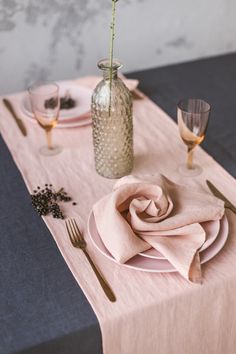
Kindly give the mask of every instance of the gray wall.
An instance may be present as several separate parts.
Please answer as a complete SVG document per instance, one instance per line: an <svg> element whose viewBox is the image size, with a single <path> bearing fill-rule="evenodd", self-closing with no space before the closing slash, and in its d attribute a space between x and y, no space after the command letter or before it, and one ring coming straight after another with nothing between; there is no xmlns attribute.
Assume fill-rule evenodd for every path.
<svg viewBox="0 0 236 354"><path fill-rule="evenodd" d="M107 56L108 49L111 0L0 0L0 94L8 93L24 89L32 81L42 78L53 80L73 78L98 72L95 64L99 59ZM129 71L174 63L236 50L236 0L119 0L117 4L117 24L115 50L115 54L125 65L124 70Z"/></svg>

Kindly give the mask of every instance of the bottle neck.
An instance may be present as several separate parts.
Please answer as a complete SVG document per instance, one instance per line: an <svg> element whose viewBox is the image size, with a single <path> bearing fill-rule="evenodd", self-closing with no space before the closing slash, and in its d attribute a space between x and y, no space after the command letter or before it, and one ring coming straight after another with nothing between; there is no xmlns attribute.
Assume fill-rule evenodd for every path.
<svg viewBox="0 0 236 354"><path fill-rule="evenodd" d="M110 74L111 76L110 70L111 65L112 67L112 79L117 79L118 75L118 69L122 67L122 64L116 59L113 60L112 65L111 64L109 59L103 59L98 62L98 66L103 72L103 77L106 81L110 79Z"/></svg>
<svg viewBox="0 0 236 354"><path fill-rule="evenodd" d="M111 74L109 69L105 69L104 71L103 69L103 79L105 80L109 80L110 78L110 74L112 77L112 79L117 79L118 75L118 71L115 69L112 70L112 72Z"/></svg>

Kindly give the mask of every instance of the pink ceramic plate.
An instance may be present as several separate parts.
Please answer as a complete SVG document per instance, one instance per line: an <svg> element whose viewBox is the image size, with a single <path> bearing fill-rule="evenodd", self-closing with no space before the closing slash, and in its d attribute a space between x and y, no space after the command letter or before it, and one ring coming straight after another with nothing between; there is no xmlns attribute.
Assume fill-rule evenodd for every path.
<svg viewBox="0 0 236 354"><path fill-rule="evenodd" d="M65 128L81 126L91 124L91 119L90 110L92 91L91 89L84 87L72 82L68 81L64 81L62 82L58 82L60 93L60 97L64 97L67 91L76 102L76 107L69 109L64 109L60 110L59 118L57 128ZM20 108L25 115L33 121L36 122L32 111L30 101L27 93L22 99Z"/></svg>
<svg viewBox="0 0 236 354"><path fill-rule="evenodd" d="M219 232L220 227L220 223L219 220L215 220L217 221L213 221L205 222L201 224L204 229L206 233L206 241L201 248L200 251L201 252L203 251L211 245L215 240ZM159 259L166 259L160 252L153 248L151 248L148 250L140 253L141 256L150 258Z"/></svg>
<svg viewBox="0 0 236 354"><path fill-rule="evenodd" d="M177 271L168 260L164 259L156 259L140 256L139 254L124 264L121 264L122 266L132 268L138 270L149 272L154 272L158 273L167 272L175 272ZM223 247L228 237L228 221L225 215L220 222L220 229L216 239L208 248L201 252L201 262L202 264L208 261L218 254ZM92 241L95 247L105 256L114 262L118 263L106 248L101 239L99 235L97 230L93 213L91 213L89 217L88 224L88 230Z"/></svg>

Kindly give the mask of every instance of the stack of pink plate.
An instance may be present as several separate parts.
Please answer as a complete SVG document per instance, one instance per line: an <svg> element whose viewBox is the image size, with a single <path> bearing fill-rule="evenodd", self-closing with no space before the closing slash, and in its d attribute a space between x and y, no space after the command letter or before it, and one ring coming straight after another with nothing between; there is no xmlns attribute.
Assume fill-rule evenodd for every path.
<svg viewBox="0 0 236 354"><path fill-rule="evenodd" d="M229 227L228 222L226 215L219 221L212 221L206 222L201 224L204 229L206 233L206 241L201 248L200 251L201 264L202 264L208 261L218 254L223 247L228 237L228 231ZM144 252L137 255L124 264L122 264L123 266L143 271L164 273L165 272L176 272L176 270L168 260L154 248L150 248L150 249ZM97 230L93 213L91 213L89 217L88 224L88 230L92 241L94 245L101 253L112 261L117 262L114 258L106 248ZM174 236L168 236L173 238Z"/></svg>
<svg viewBox="0 0 236 354"><path fill-rule="evenodd" d="M61 109L59 115L59 119L56 128L72 128L86 125L91 124L91 114L90 110L91 102L92 90L69 81L65 81L61 82L58 82L60 93L60 97L64 97L68 92L70 96L76 103L75 107L68 109ZM29 96L27 93L23 98L21 102L21 110L31 121L36 122L36 120L33 114L31 107Z"/></svg>

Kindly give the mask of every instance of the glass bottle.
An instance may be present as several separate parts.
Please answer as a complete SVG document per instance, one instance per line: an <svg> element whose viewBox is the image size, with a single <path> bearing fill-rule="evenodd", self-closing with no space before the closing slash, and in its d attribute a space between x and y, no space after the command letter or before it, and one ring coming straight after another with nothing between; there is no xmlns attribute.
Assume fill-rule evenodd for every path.
<svg viewBox="0 0 236 354"><path fill-rule="evenodd" d="M93 140L95 159L95 166L98 173L107 178L119 178L130 173L133 167L133 132L132 109L132 97L130 92L121 79L117 75L117 71L123 65L114 59L112 67L112 85L110 91L110 65L108 59L104 59L98 62L98 66L103 72L103 80L98 84L93 93L92 98L92 103L91 107L93 126Z"/></svg>

